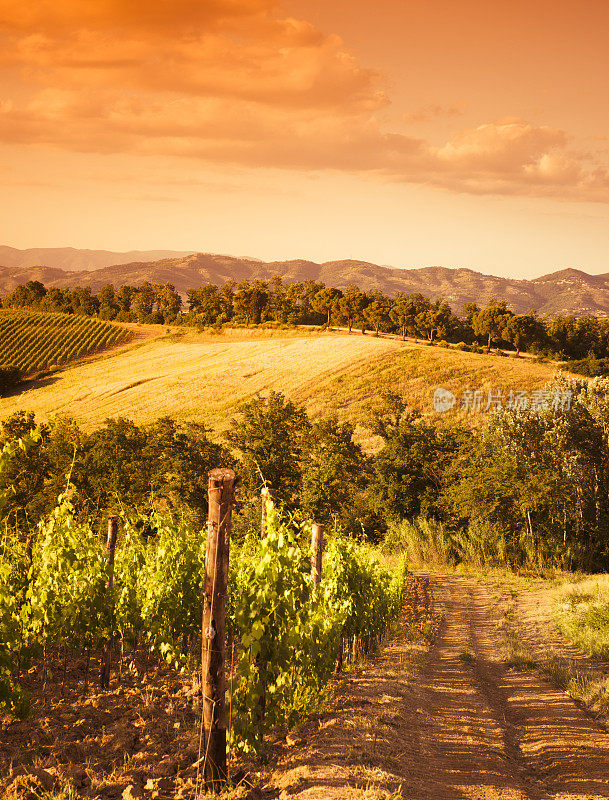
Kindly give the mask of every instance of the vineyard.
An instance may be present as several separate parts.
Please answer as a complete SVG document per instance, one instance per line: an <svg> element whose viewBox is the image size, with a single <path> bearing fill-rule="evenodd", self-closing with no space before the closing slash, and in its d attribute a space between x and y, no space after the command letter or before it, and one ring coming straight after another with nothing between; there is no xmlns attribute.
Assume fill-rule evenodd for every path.
<svg viewBox="0 0 609 800"><path fill-rule="evenodd" d="M270 500L265 504L264 537L259 530L232 544L229 564L226 550L226 587L207 585L214 551L209 542L210 531L196 531L159 513L146 516L133 512L110 518L107 546L98 528L79 519L69 486L51 515L39 522L36 533L25 542L7 529L0 545L0 707L16 718L29 715L30 699L25 684L44 696L51 683L75 683L82 700L96 684L100 690L116 689L140 660L161 659L175 670L199 675L201 715L211 694L205 681L214 675L205 653L222 651L226 658L226 704L223 691L213 696L211 725L202 718L198 757L202 782L207 752L219 711L224 708L224 733L231 752L262 753L266 735L278 726L289 727L317 706L333 671L375 647L401 609L406 576L405 561L392 575L379 561L371 547L335 533L329 537L321 567L321 540L317 538L316 567L312 568L310 525L284 515ZM215 616L205 623L205 605L219 588L226 633L210 652L210 631L221 631ZM15 449L35 446L36 433L6 447L0 456L0 469L9 465ZM202 597L204 622L201 626Z"/></svg>
<svg viewBox="0 0 609 800"><path fill-rule="evenodd" d="M133 333L125 327L81 315L71 315L59 313L29 312L7 311L0 314L0 363L18 368L22 375L29 375L69 361L87 356L113 346L127 342Z"/></svg>

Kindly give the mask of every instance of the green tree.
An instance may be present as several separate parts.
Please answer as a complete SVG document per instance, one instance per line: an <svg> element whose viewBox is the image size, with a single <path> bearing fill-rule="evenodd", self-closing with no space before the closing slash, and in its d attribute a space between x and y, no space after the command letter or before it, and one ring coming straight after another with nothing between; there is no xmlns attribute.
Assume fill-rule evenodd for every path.
<svg viewBox="0 0 609 800"><path fill-rule="evenodd" d="M349 285L346 288L336 304L336 315L339 322L347 324L349 333L351 333L353 325L361 318L365 302L364 295L357 286Z"/></svg>
<svg viewBox="0 0 609 800"><path fill-rule="evenodd" d="M401 331L403 341L406 337L406 333L415 334L416 330L416 317L419 312L419 304L415 295L407 295L403 292L399 292L396 296L390 315L393 322Z"/></svg>
<svg viewBox="0 0 609 800"><path fill-rule="evenodd" d="M241 462L241 475L246 489L257 496L263 485L269 485L279 499L292 503L296 501L301 488L301 460L304 434L309 430L310 424L305 410L286 399L283 394L272 391L267 398L258 397L242 405L239 410L239 415L232 420L227 436L227 442L238 450Z"/></svg>
<svg viewBox="0 0 609 800"><path fill-rule="evenodd" d="M247 328L251 322L258 325L261 321L263 312L267 306L270 298L269 291L267 284L259 280L254 280L252 283L245 281L239 284L236 289L234 299L234 309L236 314L244 319L246 323Z"/></svg>
<svg viewBox="0 0 609 800"><path fill-rule="evenodd" d="M324 287L314 294L311 300L311 308L318 313L326 316L326 324L328 328L330 325L332 313L342 294L339 290L333 287Z"/></svg>
<svg viewBox="0 0 609 800"><path fill-rule="evenodd" d="M375 331L375 335L378 336L381 327L385 328L389 324L392 305L391 300L378 292L373 295L370 301L365 307L363 311L363 316L366 321Z"/></svg>
<svg viewBox="0 0 609 800"><path fill-rule="evenodd" d="M432 343L437 335L444 336L449 335L453 318L452 312L450 306L445 302L437 301L430 304L416 315L415 320L416 329Z"/></svg>
<svg viewBox="0 0 609 800"><path fill-rule="evenodd" d="M136 289L134 287L127 285L121 285L117 291L116 296L116 302L119 308L119 311L127 314L131 311L131 306Z"/></svg>
<svg viewBox="0 0 609 800"><path fill-rule="evenodd" d="M97 296L100 305L99 310L99 316L103 319L114 319L118 312L119 308L116 300L116 296L113 284L110 283L101 288Z"/></svg>
<svg viewBox="0 0 609 800"><path fill-rule="evenodd" d="M513 314L507 307L505 302L497 302L493 297L486 307L478 311L472 318L474 333L478 336L487 336L487 352L490 352L491 345L493 339L499 339L506 328L510 318Z"/></svg>
<svg viewBox="0 0 609 800"><path fill-rule="evenodd" d="M220 293L218 287L212 284L208 284L196 290L192 289L188 290L188 303L190 311L196 314L198 323L208 326L214 325L222 313Z"/></svg>
<svg viewBox="0 0 609 800"><path fill-rule="evenodd" d="M349 510L356 501L356 497L363 487L366 473L367 461L359 445L353 441L353 426L349 423L340 423L335 415L326 419L313 423L307 435L304 448L301 502L302 509L313 521L328 524L335 518L340 520L348 515Z"/></svg>
<svg viewBox="0 0 609 800"><path fill-rule="evenodd" d="M442 516L442 506L439 501L444 487L444 475L448 467L456 457L463 442L468 440L468 433L460 428L443 428L424 419L418 412L408 409L400 397L387 392L383 396L384 406L373 421L373 432L383 441L383 446L373 459L373 477L369 489L372 507L387 521L397 522L405 517L414 517L422 513L437 516Z"/></svg>
<svg viewBox="0 0 609 800"><path fill-rule="evenodd" d="M174 285L169 282L164 285L155 287L155 296L157 311L162 317L164 324L174 321L180 312L182 303L181 297L176 290Z"/></svg>
<svg viewBox="0 0 609 800"><path fill-rule="evenodd" d="M522 315L513 315L507 318L507 324L501 336L516 347L517 355L520 354L521 349L527 349L534 341L541 341L543 334L543 329L533 311Z"/></svg>

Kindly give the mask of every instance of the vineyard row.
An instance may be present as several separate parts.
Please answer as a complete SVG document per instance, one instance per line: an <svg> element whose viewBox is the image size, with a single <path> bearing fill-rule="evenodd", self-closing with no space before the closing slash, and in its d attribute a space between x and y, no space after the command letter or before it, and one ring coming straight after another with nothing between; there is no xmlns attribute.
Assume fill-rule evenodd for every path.
<svg viewBox="0 0 609 800"><path fill-rule="evenodd" d="M132 334L129 329L115 324L83 316L54 313L39 313L5 312L0 315L0 365L17 367L23 375L32 374L105 349L128 341Z"/></svg>
<svg viewBox="0 0 609 800"><path fill-rule="evenodd" d="M26 543L7 532L0 550L0 700L13 714L27 713L28 698L19 685L29 661L38 659L42 681L50 680L46 664L50 655L61 653L64 663L85 653L99 655L101 687L107 688L120 677L124 657L143 649L157 653L176 668L201 669L207 750L218 728L234 749L260 751L266 731L278 724L289 725L316 705L333 670L342 665L343 651L350 657L375 645L401 610L406 571L405 562L391 575L368 546L337 535L330 536L321 562L322 531L318 525L311 563L310 527L287 519L270 500L265 505L264 538L257 531L231 547L222 554L210 537L215 529L227 546L226 512L215 526L213 520L213 498L210 488L210 521L207 532L194 532L168 518L127 516L120 523L111 517L108 550L90 524L80 521L66 493L50 516L40 522L36 535ZM218 769L211 755L205 775L215 782L222 776L222 757ZM218 557L228 567L225 576L209 582ZM120 668L111 678L112 662L120 644ZM214 675L227 673L229 685L214 686ZM230 652L229 666L217 662ZM231 707L230 723L226 726L226 706Z"/></svg>

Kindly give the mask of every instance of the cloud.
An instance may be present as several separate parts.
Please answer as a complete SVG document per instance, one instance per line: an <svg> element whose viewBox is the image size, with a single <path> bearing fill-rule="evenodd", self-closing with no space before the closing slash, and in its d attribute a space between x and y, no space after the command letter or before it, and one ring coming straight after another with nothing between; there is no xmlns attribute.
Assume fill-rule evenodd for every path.
<svg viewBox="0 0 609 800"><path fill-rule="evenodd" d="M274 4L263 0L217 0L210 2L151 0L144 6L112 0L61 0L56 4L35 0L21 7L12 0L0 0L0 64L20 71L31 83L53 88L89 91L115 87L123 91L171 93L197 97L222 97L277 106L339 109L347 114L377 109L389 102L378 86L379 73L361 67L338 36L324 34L308 22L290 18L280 19L271 14Z"/></svg>
<svg viewBox="0 0 609 800"><path fill-rule="evenodd" d="M565 199L609 202L609 173L606 167L594 163L590 156L568 152L569 137L565 131L547 126L539 126L517 118L506 118L461 131L443 146L434 151L438 164L443 165L442 177L437 177L438 182L446 187L475 193L516 194L559 197Z"/></svg>
<svg viewBox="0 0 609 800"><path fill-rule="evenodd" d="M408 124L414 124L428 121L443 117L448 118L462 115L465 112L462 106L455 104L448 106L444 106L437 104L428 104L423 106L416 111L403 114L402 119Z"/></svg>
<svg viewBox="0 0 609 800"><path fill-rule="evenodd" d="M382 75L361 65L338 36L324 33L306 21L283 17L274 0L149 0L145 7L119 0L38 0L23 4L0 0L0 68L4 73L6 90L0 102L0 141L21 145L51 145L83 153L117 153L189 157L205 165L339 171L377 175L380 179L435 186L451 191L479 194L530 195L609 202L609 177L606 166L587 154L573 153L567 132L515 118L504 118L461 130L440 145L387 128L381 112L390 103L382 88ZM403 117L407 122L460 115L461 108L431 104Z"/></svg>

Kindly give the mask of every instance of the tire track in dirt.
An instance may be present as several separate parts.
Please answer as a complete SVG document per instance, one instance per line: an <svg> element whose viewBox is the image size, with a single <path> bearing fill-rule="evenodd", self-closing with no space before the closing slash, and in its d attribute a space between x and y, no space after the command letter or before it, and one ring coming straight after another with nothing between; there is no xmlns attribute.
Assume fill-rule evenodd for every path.
<svg viewBox="0 0 609 800"><path fill-rule="evenodd" d="M502 667L498 609L482 584L471 578L421 574L413 581L403 619L403 631L361 675L349 679L342 688L338 708L304 729L304 741L278 765L267 785L269 796L307 800L331 798L377 798L404 797L413 800L598 800L609 797L609 735L566 696L531 672L512 672ZM434 644L423 660L411 634L415 617L427 625L433 617L441 619Z"/></svg>

